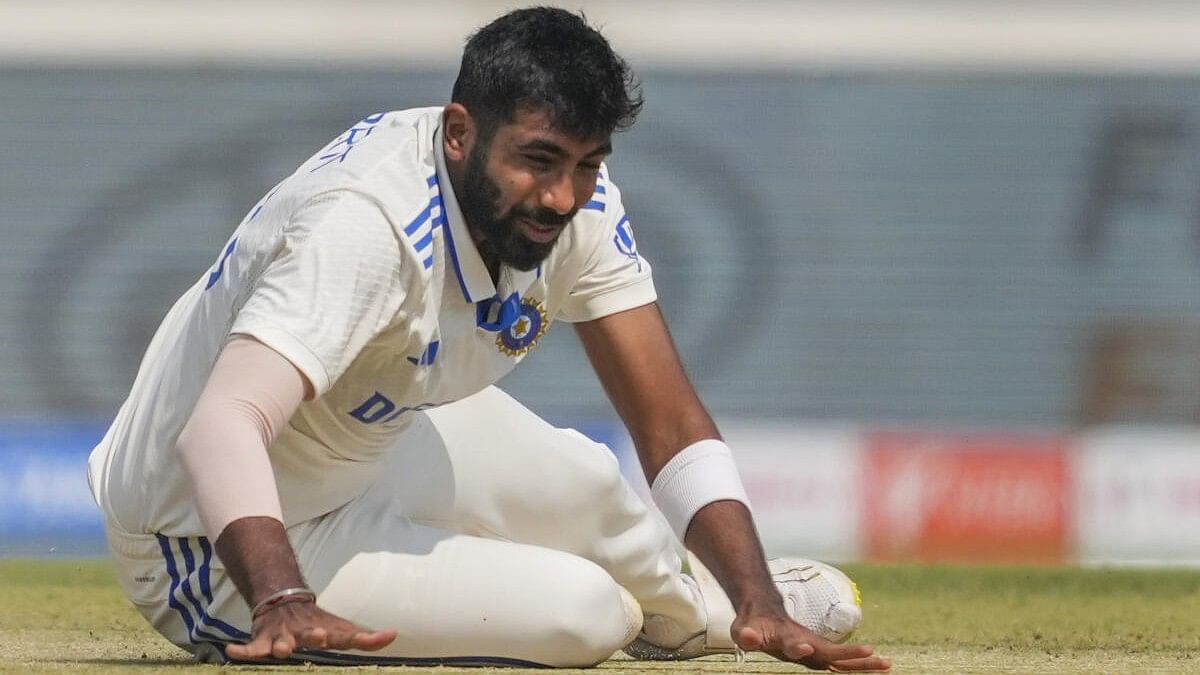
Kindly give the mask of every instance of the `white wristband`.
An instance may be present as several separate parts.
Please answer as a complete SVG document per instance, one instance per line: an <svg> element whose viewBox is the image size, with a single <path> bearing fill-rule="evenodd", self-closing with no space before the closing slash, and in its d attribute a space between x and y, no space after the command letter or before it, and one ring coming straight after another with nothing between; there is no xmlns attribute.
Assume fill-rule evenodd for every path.
<svg viewBox="0 0 1200 675"><path fill-rule="evenodd" d="M661 470L654 480L651 489L652 498L679 539L683 540L691 520L700 509L713 502L725 500L738 501L750 508L749 501L741 481L729 446L719 439L709 439L700 441L688 446L675 455Z"/></svg>

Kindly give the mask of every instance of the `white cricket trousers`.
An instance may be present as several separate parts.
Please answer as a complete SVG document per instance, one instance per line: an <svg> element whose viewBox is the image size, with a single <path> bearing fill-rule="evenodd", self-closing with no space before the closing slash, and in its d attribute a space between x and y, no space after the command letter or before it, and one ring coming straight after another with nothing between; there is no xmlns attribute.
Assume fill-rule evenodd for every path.
<svg viewBox="0 0 1200 675"><path fill-rule="evenodd" d="M645 614L669 617L690 633L704 630L705 614L689 580L683 579L673 537L661 519L652 515L620 474L612 452L574 431L554 428L494 386L468 399L419 414L380 469L377 480L359 497L331 513L287 528L304 574L323 608L368 628L398 628L397 640L380 652L306 651L300 660L333 663L551 666L580 667L603 662L633 638L639 625L619 587L635 597ZM169 640L206 661L224 662L224 644L249 640L250 612L206 538L126 534L109 525L109 537L121 586L140 612Z"/></svg>

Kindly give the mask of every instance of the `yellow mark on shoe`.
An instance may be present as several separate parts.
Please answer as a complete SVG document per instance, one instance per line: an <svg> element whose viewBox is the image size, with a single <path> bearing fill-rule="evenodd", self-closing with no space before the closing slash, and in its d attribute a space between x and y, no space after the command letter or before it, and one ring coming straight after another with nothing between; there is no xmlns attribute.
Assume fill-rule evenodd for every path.
<svg viewBox="0 0 1200 675"><path fill-rule="evenodd" d="M862 607L862 601L860 589L854 581L850 579L850 583L853 591L854 601L857 606Z"/></svg>

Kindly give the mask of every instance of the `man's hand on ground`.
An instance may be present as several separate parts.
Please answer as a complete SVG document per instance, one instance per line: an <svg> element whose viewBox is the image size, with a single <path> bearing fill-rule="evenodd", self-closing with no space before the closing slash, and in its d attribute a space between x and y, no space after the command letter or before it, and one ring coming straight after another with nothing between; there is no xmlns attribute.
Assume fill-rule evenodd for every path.
<svg viewBox="0 0 1200 675"><path fill-rule="evenodd" d="M391 643L397 635L396 629L369 631L322 609L312 602L292 602L279 605L264 612L254 620L251 641L243 645L234 644L226 647L226 656L236 660L257 660L269 658L285 659L300 649L323 649L336 650L355 649L373 651L380 649Z"/></svg>
<svg viewBox="0 0 1200 675"><path fill-rule="evenodd" d="M763 652L781 660L795 662L817 670L829 670L837 672L889 672L891 665L889 660L874 655L873 648L865 645L837 644L825 639L786 616L752 616L744 618L739 615L734 621L731 631L735 643L743 650Z"/></svg>
<svg viewBox="0 0 1200 675"><path fill-rule="evenodd" d="M310 600L298 601L289 599L261 611L253 619L252 638L246 645L227 645L226 656L236 660L285 659L300 649L357 649L375 651L391 643L397 635L397 630L370 631L326 611ZM248 605L254 607L275 590L307 588L282 522L270 517L255 516L235 520L226 527L215 542L217 553Z"/></svg>

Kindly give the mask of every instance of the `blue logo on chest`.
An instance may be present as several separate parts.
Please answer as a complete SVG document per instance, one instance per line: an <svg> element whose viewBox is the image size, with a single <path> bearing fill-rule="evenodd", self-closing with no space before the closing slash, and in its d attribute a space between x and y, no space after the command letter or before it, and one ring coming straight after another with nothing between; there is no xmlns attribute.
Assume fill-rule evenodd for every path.
<svg viewBox="0 0 1200 675"><path fill-rule="evenodd" d="M519 307L519 313L511 324L497 333L496 344L501 351L510 356L516 356L521 355L531 350L545 333L548 327L548 323L545 310L541 303L534 300L525 300Z"/></svg>

